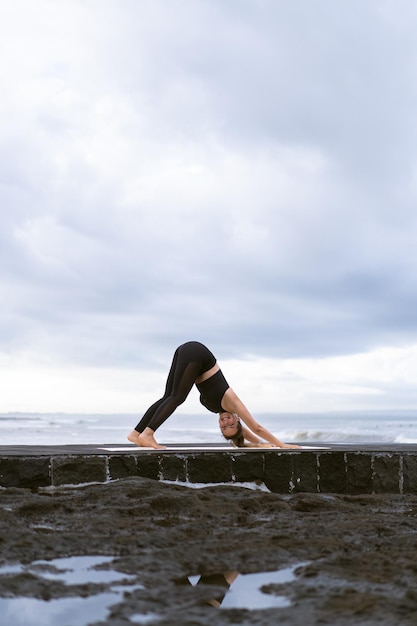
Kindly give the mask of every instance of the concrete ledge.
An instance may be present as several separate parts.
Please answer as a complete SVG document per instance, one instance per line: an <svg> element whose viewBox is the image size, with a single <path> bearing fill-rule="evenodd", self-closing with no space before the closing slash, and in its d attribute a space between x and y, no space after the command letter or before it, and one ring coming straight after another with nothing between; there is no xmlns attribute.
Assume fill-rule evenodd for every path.
<svg viewBox="0 0 417 626"><path fill-rule="evenodd" d="M198 446L198 450L172 445L169 450L144 450L132 445L120 450L120 445L105 444L78 446L0 446L0 487L17 487L35 489L40 487L108 481L131 476L140 476L154 479L206 484L211 483L263 482L272 492L281 493L309 492L314 493L363 494L379 493L394 494L417 494L417 444L391 445L343 445L331 444L313 449L292 450L288 449L235 449L228 446Z"/></svg>

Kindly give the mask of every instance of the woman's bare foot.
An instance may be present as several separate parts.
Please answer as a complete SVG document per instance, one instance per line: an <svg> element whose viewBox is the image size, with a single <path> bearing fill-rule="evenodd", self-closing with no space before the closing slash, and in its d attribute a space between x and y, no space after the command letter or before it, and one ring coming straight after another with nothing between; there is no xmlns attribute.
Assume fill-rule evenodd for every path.
<svg viewBox="0 0 417 626"><path fill-rule="evenodd" d="M154 438L154 431L148 427L141 433L135 430L131 431L131 432L127 437L128 440L133 443L140 447L151 447L157 449L166 449L165 447L158 444Z"/></svg>
<svg viewBox="0 0 417 626"><path fill-rule="evenodd" d="M132 431L131 431L127 437L128 440L133 443L137 445L139 445L139 438L140 434L138 431L134 430Z"/></svg>
<svg viewBox="0 0 417 626"><path fill-rule="evenodd" d="M146 430L138 437L137 445L141 447L151 447L157 449L166 449L165 447L158 444L153 435L153 431L147 432L148 429L144 429Z"/></svg>

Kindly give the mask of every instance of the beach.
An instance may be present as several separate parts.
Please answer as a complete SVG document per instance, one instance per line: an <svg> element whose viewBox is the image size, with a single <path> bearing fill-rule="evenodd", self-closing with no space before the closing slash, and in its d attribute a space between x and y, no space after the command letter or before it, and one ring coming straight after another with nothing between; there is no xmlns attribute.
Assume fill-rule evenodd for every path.
<svg viewBox="0 0 417 626"><path fill-rule="evenodd" d="M0 625L46 626L58 623L62 626L149 624L229 624L306 626L312 624L363 625L411 625L417 622L417 567L414 560L417 546L417 497L413 495L343 495L300 493L285 495L270 493L259 484L250 487L223 485L194 488L135 476L102 484L40 488L36 490L9 488L0 490ZM260 592L251 574L267 574ZM235 577L228 590L225 581Z"/></svg>

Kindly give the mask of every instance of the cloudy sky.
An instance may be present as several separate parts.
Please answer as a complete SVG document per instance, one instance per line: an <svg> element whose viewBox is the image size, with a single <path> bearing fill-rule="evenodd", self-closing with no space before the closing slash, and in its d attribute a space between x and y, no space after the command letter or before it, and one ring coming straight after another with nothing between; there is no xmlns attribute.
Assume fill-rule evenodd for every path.
<svg viewBox="0 0 417 626"><path fill-rule="evenodd" d="M228 380L253 412L372 408L417 408L417 38L417 4L412 0L60 0L0 0L0 378L0 411L142 412L160 394L175 346L192 338L206 343L218 358ZM199 410L196 394L183 411Z"/></svg>

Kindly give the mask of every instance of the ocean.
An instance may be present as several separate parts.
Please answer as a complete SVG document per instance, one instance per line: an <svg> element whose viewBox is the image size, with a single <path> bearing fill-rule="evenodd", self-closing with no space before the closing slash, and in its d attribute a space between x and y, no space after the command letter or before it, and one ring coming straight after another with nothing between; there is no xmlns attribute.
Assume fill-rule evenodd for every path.
<svg viewBox="0 0 417 626"><path fill-rule="evenodd" d="M283 441L310 443L314 442L349 443L417 443L417 410L400 410L396 411L348 411L313 413L264 414L255 416L258 421ZM114 414L16 413L0 413L0 445L47 445L120 443L125 444L127 435L139 421L140 415ZM223 441L217 423L217 416L209 413L194 415L183 414L176 412L162 425L157 434L157 440L161 443L219 443Z"/></svg>

